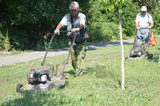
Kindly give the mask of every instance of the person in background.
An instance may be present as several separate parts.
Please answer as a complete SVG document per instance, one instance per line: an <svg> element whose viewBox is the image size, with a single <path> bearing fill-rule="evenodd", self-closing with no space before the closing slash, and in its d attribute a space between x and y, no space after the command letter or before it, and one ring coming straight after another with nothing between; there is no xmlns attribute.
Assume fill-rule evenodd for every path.
<svg viewBox="0 0 160 106"><path fill-rule="evenodd" d="M137 44L140 45L144 42L145 42L145 46L148 46L149 42L149 32L152 27L153 27L154 23L151 15L147 13L147 7L146 6L142 6L141 9L141 13L138 13L136 17L135 24L135 25L137 29Z"/></svg>

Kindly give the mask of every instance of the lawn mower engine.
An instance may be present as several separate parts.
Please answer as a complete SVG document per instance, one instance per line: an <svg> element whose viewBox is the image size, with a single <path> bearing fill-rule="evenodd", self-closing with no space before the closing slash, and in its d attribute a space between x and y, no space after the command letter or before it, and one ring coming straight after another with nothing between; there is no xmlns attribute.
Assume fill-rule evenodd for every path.
<svg viewBox="0 0 160 106"><path fill-rule="evenodd" d="M31 71L27 74L27 78L28 82L32 83L37 82L38 83L42 83L47 82L48 79L49 81L49 76L51 69L47 67L44 67L36 70L33 68L31 68Z"/></svg>
<svg viewBox="0 0 160 106"><path fill-rule="evenodd" d="M138 46L134 46L130 51L130 57L137 57L138 56L139 57L144 54L146 53L146 51L145 47L141 45L140 46L136 45Z"/></svg>
<svg viewBox="0 0 160 106"><path fill-rule="evenodd" d="M134 38L134 45L133 45L133 48L130 50L130 57L141 57L143 54L145 58L152 58L153 56L153 55L148 53L148 51L146 51L147 48L144 46L144 44L143 45L139 45L137 44L137 37ZM144 55L145 54L145 55Z"/></svg>
<svg viewBox="0 0 160 106"><path fill-rule="evenodd" d="M35 70L36 69L31 68L31 70L27 75L28 84L24 85L26 86L24 88L22 84L18 84L16 88L16 91L19 92L27 90L30 91L37 91L35 90L43 91L47 91L52 89L56 87L61 87L65 85L65 81L66 81L63 71L60 71L59 67L56 67L56 70L54 70L54 66L50 65L46 66L39 68Z"/></svg>
<svg viewBox="0 0 160 106"><path fill-rule="evenodd" d="M54 83L52 82L51 81L49 77L52 71L52 69L50 67L47 66L43 67L42 67L35 70L34 68L31 68L31 70L27 75L28 85L27 83L25 87L24 88L22 84L18 84L16 88L17 93L18 92L26 90L31 91L39 90L42 91L46 91L51 89L54 88Z"/></svg>
<svg viewBox="0 0 160 106"><path fill-rule="evenodd" d="M146 49L144 45L138 45L137 42L137 37L135 36L134 40L134 44L132 49L130 51L130 57L139 57L144 54L146 53Z"/></svg>

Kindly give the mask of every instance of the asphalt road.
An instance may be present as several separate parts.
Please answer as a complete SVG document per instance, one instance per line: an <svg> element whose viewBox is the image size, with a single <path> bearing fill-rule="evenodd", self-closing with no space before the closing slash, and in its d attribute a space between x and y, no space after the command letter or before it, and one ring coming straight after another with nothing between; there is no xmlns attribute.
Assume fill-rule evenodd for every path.
<svg viewBox="0 0 160 106"><path fill-rule="evenodd" d="M34 51L36 52L32 52L23 54L14 55L6 56L1 56L0 59L0 67L4 65L9 65L17 63L26 62L31 61L29 60L34 60L40 58L44 58L46 51ZM102 43L91 45L87 45L88 49L88 50L92 50L102 47L104 47L116 45L120 45L120 42L116 41L118 42L112 42ZM63 48L65 49L54 49L49 51L47 55L47 57L51 57L59 55L66 54L68 53L68 48ZM123 40L123 44L126 44L133 43L134 40L132 39L128 40Z"/></svg>

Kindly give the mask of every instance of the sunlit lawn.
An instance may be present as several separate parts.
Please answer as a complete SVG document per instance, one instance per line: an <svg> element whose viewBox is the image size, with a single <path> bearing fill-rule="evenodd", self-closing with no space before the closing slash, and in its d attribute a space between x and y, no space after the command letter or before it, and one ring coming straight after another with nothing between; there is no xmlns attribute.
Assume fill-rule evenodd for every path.
<svg viewBox="0 0 160 106"><path fill-rule="evenodd" d="M32 92L27 92L27 91L20 93L16 93L16 86L20 83L24 85L27 84L27 74L30 70L30 68L37 68L41 66L42 59L38 59L33 61L6 66L0 67L0 105L9 106L11 105L16 106L48 106L57 105L55 106L64 105L71 105L94 106L110 105L125 106L123 105L129 106L152 105L155 103L159 104L160 92L160 70L159 72L160 66L158 60L160 52L160 47L159 38L157 38L157 42L156 46L149 48L149 52L153 54L153 59L144 59L125 61L124 68L125 66L125 90L121 90L121 49L120 45L101 48L87 51L87 55L85 59L84 68L85 73L82 77L76 78L73 77L73 70L71 66L71 59L65 69L65 74L67 74L68 79L64 88L56 88L52 90L45 92L38 92L40 91ZM67 59L67 55L62 55L60 56L50 57L45 61L50 64L51 62L55 65L58 63L62 62ZM125 58L129 56L130 49L132 48L133 44L124 45L124 52Z"/></svg>

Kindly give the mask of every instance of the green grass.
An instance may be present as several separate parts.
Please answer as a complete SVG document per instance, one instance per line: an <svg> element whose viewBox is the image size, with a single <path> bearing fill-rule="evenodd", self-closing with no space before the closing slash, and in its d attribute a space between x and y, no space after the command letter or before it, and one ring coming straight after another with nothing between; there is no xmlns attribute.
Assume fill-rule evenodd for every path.
<svg viewBox="0 0 160 106"><path fill-rule="evenodd" d="M160 104L159 100L160 98L160 65L158 62L160 52L159 48L160 44L159 45L160 40L158 37L156 46L152 47L150 46L149 50L153 55L153 59L144 59L125 61L124 65L125 69L124 68L125 74L125 90L121 90L121 49L120 45L101 48L93 50L87 51L87 55L85 59L84 65L84 69L85 73L82 77L76 78L73 77L73 70L71 66L71 59L65 69L65 73L69 79L66 82L65 87L61 88L56 88L52 90L45 92L40 92L38 91L34 92L30 92L26 91L21 93L16 93L16 86L20 83L24 85L27 84L27 74L30 70L30 68L36 68L40 67L40 63L42 62L42 59L38 59L33 61L5 66L0 67L0 105L7 106L51 106L55 105L57 106L62 105L66 105L70 106L74 105L83 106L100 106L104 105L108 106L147 106L145 105L151 106L155 104ZM57 56L47 58L46 62L56 64L64 61L67 57L67 55L63 55ZM124 45L124 53L125 57L129 56L130 49L132 48L133 44Z"/></svg>

